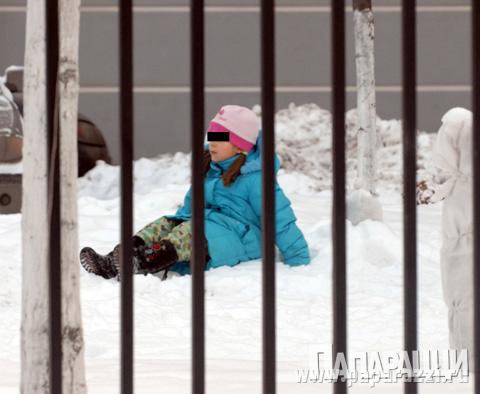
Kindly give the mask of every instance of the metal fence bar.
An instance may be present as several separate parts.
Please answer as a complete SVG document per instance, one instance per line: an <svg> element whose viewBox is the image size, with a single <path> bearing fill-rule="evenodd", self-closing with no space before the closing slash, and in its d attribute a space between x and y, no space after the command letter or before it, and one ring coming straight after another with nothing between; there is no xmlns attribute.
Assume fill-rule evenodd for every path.
<svg viewBox="0 0 480 394"><path fill-rule="evenodd" d="M48 191L49 227L50 236L49 243L49 300L50 356L50 392L56 394L62 393L62 312L61 287L61 243L60 220L60 184L59 167L60 163L59 154L60 136L58 126L58 103L57 84L59 53L59 45L58 0L47 0L45 17L46 25L46 93L47 117L46 124L48 136L48 152L47 156L49 161Z"/></svg>
<svg viewBox="0 0 480 394"><path fill-rule="evenodd" d="M345 92L346 81L345 76L345 0L332 0L331 6L332 10L332 77L333 83L332 96L332 112L333 116L332 131L333 189L332 224L333 262L332 280L333 322L333 362L339 353L343 353L346 358L347 345L346 284L346 235L345 168L345 109L346 105ZM347 392L346 382L336 379L334 386L334 394L343 394Z"/></svg>
<svg viewBox="0 0 480 394"><path fill-rule="evenodd" d="M479 203L480 199L480 98L480 62L479 58L480 54L480 1L476 0L472 0L472 97L473 117L472 138L473 160L472 164L473 168L473 194L474 250L474 274L473 276L474 302L474 394L480 394L480 207Z"/></svg>
<svg viewBox="0 0 480 394"><path fill-rule="evenodd" d="M263 394L276 394L276 342L275 267L275 177L273 160L275 147L275 130L274 126L275 104L275 29L274 0L262 0L261 7L261 73L262 85L261 96L263 144L262 149L263 153L262 162L262 250L263 259L262 266L262 291L263 359Z"/></svg>
<svg viewBox="0 0 480 394"><path fill-rule="evenodd" d="M191 0L191 80L192 92L191 96L192 118L191 132L192 154L191 164L192 184L192 226L193 230L192 241L193 246L191 264L192 282L192 393L197 394L204 394L205 390L205 323L204 290L204 272L206 259L204 229L204 180L203 167L204 135L204 74L204 0Z"/></svg>
<svg viewBox="0 0 480 394"><path fill-rule="evenodd" d="M417 125L416 102L416 0L403 0L402 9L402 32L403 68L403 155L404 207L404 325L404 347L413 363L413 355L412 351L417 350L417 246L416 181L416 131ZM405 381L404 392L410 394L417 394L417 384L413 378L411 382Z"/></svg>
<svg viewBox="0 0 480 394"><path fill-rule="evenodd" d="M133 182L132 175L134 142L133 137L134 132L133 115L133 35L132 0L121 0L119 16L120 58L120 92L121 158L121 262L120 266L121 288L121 394L128 394L133 393L133 330L134 320L133 307L132 246L133 220L132 216L133 208Z"/></svg>

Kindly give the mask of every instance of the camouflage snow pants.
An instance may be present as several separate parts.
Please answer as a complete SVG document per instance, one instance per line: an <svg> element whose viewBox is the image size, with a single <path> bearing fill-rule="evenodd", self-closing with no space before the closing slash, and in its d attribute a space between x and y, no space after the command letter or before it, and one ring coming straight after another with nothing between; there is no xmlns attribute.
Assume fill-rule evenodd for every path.
<svg viewBox="0 0 480 394"><path fill-rule="evenodd" d="M154 242L158 242L162 239L169 240L174 246L179 257L177 261L190 261L192 245L191 244L192 238L191 225L191 221L179 221L171 219L168 219L163 216L158 219L148 224L134 235L141 237L147 245ZM205 255L208 256L208 245L205 238Z"/></svg>

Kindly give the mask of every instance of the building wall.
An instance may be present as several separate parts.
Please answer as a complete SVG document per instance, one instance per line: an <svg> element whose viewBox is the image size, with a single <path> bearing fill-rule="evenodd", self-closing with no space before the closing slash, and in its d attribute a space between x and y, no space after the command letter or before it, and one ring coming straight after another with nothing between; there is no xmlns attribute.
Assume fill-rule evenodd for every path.
<svg viewBox="0 0 480 394"><path fill-rule="evenodd" d="M135 144L135 157L151 157L160 153L190 150L190 55L189 0L136 0L134 20ZM470 0L417 0L418 72L418 123L421 130L437 131L443 112L454 106L470 107L471 58L470 19ZM210 120L222 104L237 104L250 107L260 103L260 19L259 0L206 0L206 123ZM291 101L298 105L313 102L323 108L331 110L331 45L329 0L276 0L276 109L286 108ZM104 133L114 160L119 161L118 30L117 0L85 0L82 7L80 47L80 79L81 83L80 110L95 121ZM377 106L378 115L384 119L401 118L401 0L373 0L375 27ZM25 33L25 0L0 0L0 74L10 64L23 65ZM351 4L347 1L347 109L355 106L355 72Z"/></svg>

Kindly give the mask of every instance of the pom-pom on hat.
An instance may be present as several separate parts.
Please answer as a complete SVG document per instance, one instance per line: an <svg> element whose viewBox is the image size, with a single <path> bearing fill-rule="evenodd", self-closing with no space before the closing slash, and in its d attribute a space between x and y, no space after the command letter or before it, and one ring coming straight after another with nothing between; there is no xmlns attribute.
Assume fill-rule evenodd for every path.
<svg viewBox="0 0 480 394"><path fill-rule="evenodd" d="M255 146L260 127L260 121L255 112L245 107L234 105L224 105L211 121L208 128L207 132L230 132L230 142L234 145L246 152L248 152Z"/></svg>

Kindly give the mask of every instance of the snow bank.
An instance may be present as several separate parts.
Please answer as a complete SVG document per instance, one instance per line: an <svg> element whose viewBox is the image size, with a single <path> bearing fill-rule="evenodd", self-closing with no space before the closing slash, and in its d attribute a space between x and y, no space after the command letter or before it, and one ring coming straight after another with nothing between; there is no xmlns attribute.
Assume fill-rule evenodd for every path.
<svg viewBox="0 0 480 394"><path fill-rule="evenodd" d="M332 184L331 142L332 138L332 121L330 112L320 108L315 104L306 104L299 107L292 103L289 108L278 111L276 115L277 150L282 160L283 168L288 171L297 171L312 177L315 181L315 191L330 189ZM400 191L402 187L402 122L397 120L383 120L377 117L376 123L378 139L377 171L378 189ZM426 179L430 182L441 183L443 179L436 169L432 166L431 155L431 150L435 135L424 131L419 131L417 140L418 152L418 180ZM356 109L351 109L346 114L346 141L347 185L352 188L356 176L357 166L357 135L358 115Z"/></svg>
<svg viewBox="0 0 480 394"><path fill-rule="evenodd" d="M134 162L134 192L142 195L150 193L152 189L165 187L165 185L172 185L185 184L190 182L190 155L180 152L173 154L165 154L153 159L140 158ZM120 192L120 184L119 180L120 172L120 167L111 165L99 160L96 166L78 180L79 192L79 196L88 196L100 199L111 199L119 196Z"/></svg>
<svg viewBox="0 0 480 394"><path fill-rule="evenodd" d="M332 312L331 283L332 268L331 225L331 191L309 194L289 193L301 229L309 245L313 262L308 266L291 268L277 260L277 355L283 382L279 387L295 387L296 369L309 367L315 349L327 349L331 343ZM384 201L385 223L366 220L355 227L347 221L349 351L387 351L403 349L402 318L403 305L401 201L391 197ZM255 391L261 378L260 362L261 358L261 261L257 259L232 267L222 267L206 273L206 289L207 381L212 393ZM168 393L188 393L190 348L191 277L172 274L166 282L151 276L135 276L135 339L136 385L141 392L153 392L159 386ZM87 377L90 393L118 392L119 339L119 284L114 280L107 281L81 270L81 300L85 333ZM423 349L445 349L448 343L447 315L442 299L438 255L440 244L440 216L439 205L419 207L419 232L420 344ZM20 215L5 215L0 218L0 261L3 277L0 293L0 359L7 360L11 374L0 376L0 387L19 381L19 357L21 286ZM80 232L80 246L90 245L102 253L110 251L119 238L119 199L102 200L89 196L79 198ZM135 228L139 227L162 214L171 213L183 196L187 185L171 185L135 197ZM279 177L282 186L290 181ZM104 391L107 380L108 390Z"/></svg>
<svg viewBox="0 0 480 394"><path fill-rule="evenodd" d="M297 368L307 368L315 354L311 351L329 348L332 338L331 282L332 268L331 225L330 156L330 114L312 104L297 107L293 105L277 114L277 147L284 167L279 171L278 181L291 200L299 225L309 245L312 260L310 265L292 268L276 260L277 354L279 370L279 389L291 393L316 392L318 385L297 385ZM365 221L356 226L347 223L349 351L399 351L403 348L402 203L400 192L400 123L396 121L378 121L379 130L383 138L379 163L380 193L384 216L384 222ZM209 393L261 392L261 286L262 280L261 261L257 259L232 267L222 267L205 273L207 385ZM190 372L191 277L172 274L165 282L152 275L135 277L135 367L137 391L144 393L164 392L172 394L189 392ZM118 393L120 285L114 280L107 281L81 270L82 310L85 332L87 376L90 393ZM20 350L21 266L21 216L17 215L0 215L0 266L2 273L0 292L0 364L7 373L0 374L0 392L18 392ZM447 311L442 299L438 252L441 246L440 217L441 204L419 206L419 345L426 349L446 349L448 345ZM182 202L190 181L190 154L178 152L151 159L140 159L135 162L134 231L162 215L173 213ZM89 245L103 253L109 252L119 240L119 167L101 163L79 180L79 211L80 247ZM422 133L419 138L421 167L428 172L430 136ZM355 141L351 135L355 119L353 111L347 117L349 136L349 170L352 175Z"/></svg>
<svg viewBox="0 0 480 394"><path fill-rule="evenodd" d="M278 111L275 118L276 126L276 151L280 158L282 170L293 178L301 177L303 192L317 192L330 189L332 184L331 129L332 125L330 112L312 103L298 106L291 102L288 108ZM174 154L163 154L151 159L139 159L134 163L135 191L140 194L144 194L151 188L159 187L171 183L178 184L190 182L190 167L191 153L178 152ZM378 189L398 192L402 191L402 123L397 120L384 120L377 118L378 147L377 168ZM79 181L81 196L90 195L102 199L109 199L119 195L119 173L118 166L111 166L102 162ZM418 182L424 181L429 185L443 184L445 177L433 166L431 152L435 134L420 131L418 135ZM357 117L356 108L346 113L346 135L347 185L351 188L355 179L357 147L356 133ZM169 174L171 163L180 174ZM255 106L254 111L261 114L260 106ZM149 178L150 183L142 181Z"/></svg>

